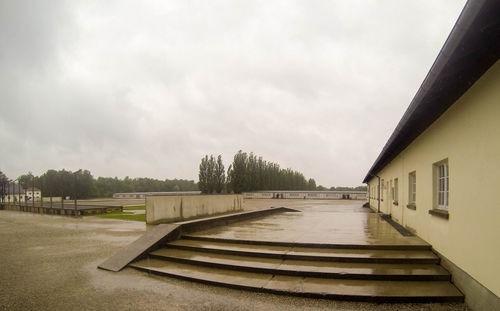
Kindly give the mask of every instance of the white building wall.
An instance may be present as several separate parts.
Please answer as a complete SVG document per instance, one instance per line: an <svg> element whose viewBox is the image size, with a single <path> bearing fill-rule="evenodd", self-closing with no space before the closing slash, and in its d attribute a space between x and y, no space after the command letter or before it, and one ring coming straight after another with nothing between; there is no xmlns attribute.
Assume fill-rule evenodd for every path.
<svg viewBox="0 0 500 311"><path fill-rule="evenodd" d="M377 173L386 185L398 177L399 204L395 205L388 197L390 193L389 189L384 189L384 200L381 204L381 211L392 215L397 222L415 231L417 235L427 241L439 252L490 290L496 295L500 297L500 273L497 266L500 261L500 249L498 242L500 235L500 209L495 194L500 188L500 128L498 118L500 114L500 65L498 61L482 78L422 134L381 171ZM449 167L449 220L429 214L435 203L435 192L433 182L433 164L447 158ZM409 191L408 176L411 171L416 171L417 180L416 203L416 210L407 209ZM377 209L377 195L371 194L370 204L373 209ZM378 182L377 178L372 178L369 182L371 189L376 189Z"/></svg>

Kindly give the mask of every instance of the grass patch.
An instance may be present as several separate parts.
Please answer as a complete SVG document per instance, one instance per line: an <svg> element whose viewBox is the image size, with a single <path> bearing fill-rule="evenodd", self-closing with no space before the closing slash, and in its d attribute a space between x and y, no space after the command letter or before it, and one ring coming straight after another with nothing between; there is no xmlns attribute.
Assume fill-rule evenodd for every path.
<svg viewBox="0 0 500 311"><path fill-rule="evenodd" d="M141 221L146 222L146 215L144 214L136 214L128 212L111 212L111 213L95 215L98 217L103 218L119 219L124 220Z"/></svg>
<svg viewBox="0 0 500 311"><path fill-rule="evenodd" d="M139 205L141 206L125 206L124 205L123 210L144 210L147 208L143 205Z"/></svg>

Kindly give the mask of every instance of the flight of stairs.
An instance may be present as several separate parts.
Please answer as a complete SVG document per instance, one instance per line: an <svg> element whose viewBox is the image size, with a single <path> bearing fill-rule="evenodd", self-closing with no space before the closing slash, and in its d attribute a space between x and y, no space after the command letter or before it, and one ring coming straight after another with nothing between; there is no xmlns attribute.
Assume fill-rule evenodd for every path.
<svg viewBox="0 0 500 311"><path fill-rule="evenodd" d="M439 265L439 258L425 245L408 245L397 247L374 245L338 245L285 243L275 242L230 240L191 235L185 235L180 239L169 243L158 249L148 253L148 257L132 263L128 266L153 273L188 280L240 289L310 297L362 301L385 302L462 302L465 297L450 281L450 274Z"/></svg>

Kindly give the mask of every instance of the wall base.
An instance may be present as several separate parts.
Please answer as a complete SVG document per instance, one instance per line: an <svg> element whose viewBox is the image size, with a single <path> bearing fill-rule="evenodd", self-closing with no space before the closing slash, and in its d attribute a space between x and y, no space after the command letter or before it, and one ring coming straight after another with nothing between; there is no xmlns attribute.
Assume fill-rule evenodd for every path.
<svg viewBox="0 0 500 311"><path fill-rule="evenodd" d="M500 310L500 298L493 293L477 281L471 276L445 257L435 250L433 250L441 259L441 265L451 273L452 277L452 282L465 296L465 302L469 309L477 311L484 310Z"/></svg>

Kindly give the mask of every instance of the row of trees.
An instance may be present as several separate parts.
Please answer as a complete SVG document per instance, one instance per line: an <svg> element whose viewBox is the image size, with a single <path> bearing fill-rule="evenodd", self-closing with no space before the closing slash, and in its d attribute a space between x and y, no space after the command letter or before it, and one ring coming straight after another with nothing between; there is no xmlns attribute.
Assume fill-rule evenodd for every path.
<svg viewBox="0 0 500 311"><path fill-rule="evenodd" d="M161 180L149 178L132 178L126 177L122 179L107 177L99 177L95 180L90 171L81 169L73 172L62 169L58 171L54 170L49 170L40 176L34 176L31 172L18 177L17 182L25 188L34 186L42 191L43 196L69 196L72 198L76 197L81 199L101 197L111 197L113 193L122 192L159 192L182 191L197 191L199 186L192 180L175 179L171 180ZM6 177L0 170L0 183L3 177L7 181Z"/></svg>
<svg viewBox="0 0 500 311"><path fill-rule="evenodd" d="M220 154L215 161L214 155L202 157L199 169L199 189L204 193L220 193L224 191L229 192L240 193L246 191L273 190L316 190L316 182L312 179L307 180L302 173L293 170L289 168L285 169L280 168L279 164L266 161L252 153L248 154L240 150L234 157L232 163L229 167L227 173L227 179L224 171L224 167Z"/></svg>
<svg viewBox="0 0 500 311"><path fill-rule="evenodd" d="M225 170L222 161L221 155L218 156L216 161L213 155L208 156L207 154L201 161L199 168L199 181L198 186L200 191L205 194L216 193L222 193L225 187L226 179Z"/></svg>
<svg viewBox="0 0 500 311"><path fill-rule="evenodd" d="M234 157L232 164L228 167L227 178L221 155L216 158L212 155L202 158L199 168L199 181L198 186L194 181L181 179L163 180L148 178L132 178L126 177L122 179L107 177L99 177L95 180L90 171L81 169L73 172L65 170L49 170L40 176L34 176L31 172L19 176L16 181L26 188L34 186L41 189L43 196L67 196L81 198L111 197L113 193L124 192L160 192L183 191L195 191L199 190L203 193L214 193L231 192L240 193L246 191L273 190L351 190L366 191L366 186L352 187L335 187L327 188L320 185L316 186L315 179L306 179L302 173L288 169L281 169L278 164L266 161L252 153L248 154L240 150ZM0 171L0 188L4 191L9 180L5 174Z"/></svg>
<svg viewBox="0 0 500 311"><path fill-rule="evenodd" d="M221 155L217 156L217 161L213 155L203 157L199 166L199 188L202 193L219 193L223 192L232 193L230 192L239 193L247 191L274 190L306 190L310 191L319 190L347 190L366 191L366 186L350 187L335 187L327 188L321 185L317 186L314 178L306 179L303 174L290 168L282 169L279 164L267 161L259 156L239 150L234 156L232 164L228 168L226 177L222 160Z"/></svg>

